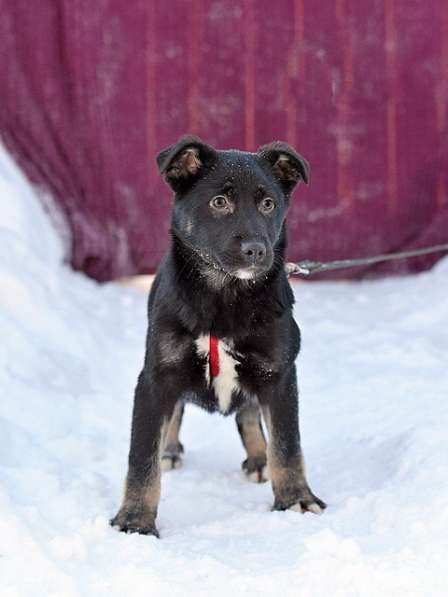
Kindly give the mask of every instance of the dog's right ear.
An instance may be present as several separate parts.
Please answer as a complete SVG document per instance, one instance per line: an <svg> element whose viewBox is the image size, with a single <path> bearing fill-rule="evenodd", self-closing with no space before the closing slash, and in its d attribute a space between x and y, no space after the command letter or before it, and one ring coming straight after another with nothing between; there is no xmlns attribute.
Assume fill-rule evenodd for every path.
<svg viewBox="0 0 448 597"><path fill-rule="evenodd" d="M197 137L190 135L183 137L175 144L167 148L159 153L156 158L158 168L160 173L165 175L165 179L171 188L176 192L184 191L200 177L217 159L217 152Z"/></svg>

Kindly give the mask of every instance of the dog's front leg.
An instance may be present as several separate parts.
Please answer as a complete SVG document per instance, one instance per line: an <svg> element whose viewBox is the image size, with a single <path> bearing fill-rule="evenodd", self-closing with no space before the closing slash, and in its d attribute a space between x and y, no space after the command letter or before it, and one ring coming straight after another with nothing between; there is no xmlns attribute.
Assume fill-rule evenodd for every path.
<svg viewBox="0 0 448 597"><path fill-rule="evenodd" d="M269 432L268 453L268 469L272 484L275 499L274 510L294 509L300 511L309 511L320 514L326 506L324 502L314 495L308 485L305 475L304 462L300 442L298 418L298 398L295 367L292 367L277 386L272 389L263 405L263 411Z"/></svg>
<svg viewBox="0 0 448 597"><path fill-rule="evenodd" d="M157 388L157 395L155 395L155 388L144 370L140 375L135 392L132 425L131 442L123 502L116 516L111 520L111 524L126 532L137 532L143 534L152 534L158 537L158 533L155 523L160 496L160 458L164 432L175 402Z"/></svg>

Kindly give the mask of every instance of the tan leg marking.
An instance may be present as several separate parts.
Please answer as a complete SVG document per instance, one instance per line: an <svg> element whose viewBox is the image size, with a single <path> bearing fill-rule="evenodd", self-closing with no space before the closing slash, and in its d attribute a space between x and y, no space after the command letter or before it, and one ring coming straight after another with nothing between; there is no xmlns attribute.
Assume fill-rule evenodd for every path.
<svg viewBox="0 0 448 597"><path fill-rule="evenodd" d="M150 462L149 472L147 476L143 481L137 478L131 482L128 475L125 482L124 495L122 504L117 514L111 522L112 526L118 526L122 531L132 532L149 533L158 536L158 533L155 524L161 491L160 458L160 448L163 430L162 428L154 455Z"/></svg>
<svg viewBox="0 0 448 597"><path fill-rule="evenodd" d="M237 415L237 422L238 428L242 441L247 453L247 458L242 465L248 479L252 482L258 483L267 481L268 475L266 461L266 441L261 426L260 407L255 403L249 403L241 408Z"/></svg>
<svg viewBox="0 0 448 597"><path fill-rule="evenodd" d="M164 448L161 457L161 470L165 472L182 466L182 460L180 455L183 451L183 447L179 440L179 434L182 420L183 410L183 403L179 400L175 406L173 413L169 422L164 430L163 439Z"/></svg>
<svg viewBox="0 0 448 597"><path fill-rule="evenodd" d="M319 500L312 494L307 482L305 472L305 465L302 452L287 463L281 449L276 440L275 430L273 429L270 414L267 408L263 408L263 414L268 428L269 438L267 453L269 473L275 497L276 504L281 505L282 503L287 504L288 509L301 512L309 511L317 514L321 514L325 506L321 501L322 507L318 502Z"/></svg>
<svg viewBox="0 0 448 597"><path fill-rule="evenodd" d="M179 435L182 418L183 405L179 400L175 406L171 419L167 427L164 445L165 449L172 445L176 445L179 441Z"/></svg>

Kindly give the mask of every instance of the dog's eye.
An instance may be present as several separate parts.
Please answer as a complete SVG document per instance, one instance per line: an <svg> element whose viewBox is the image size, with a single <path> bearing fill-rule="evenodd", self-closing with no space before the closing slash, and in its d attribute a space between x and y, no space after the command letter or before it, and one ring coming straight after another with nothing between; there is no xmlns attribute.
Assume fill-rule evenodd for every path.
<svg viewBox="0 0 448 597"><path fill-rule="evenodd" d="M223 195L218 195L213 198L210 202L210 206L215 209L221 211L227 211L230 206L228 199Z"/></svg>
<svg viewBox="0 0 448 597"><path fill-rule="evenodd" d="M273 211L275 207L275 205L274 200L268 197L262 200L259 205L259 208L262 213L269 213Z"/></svg>

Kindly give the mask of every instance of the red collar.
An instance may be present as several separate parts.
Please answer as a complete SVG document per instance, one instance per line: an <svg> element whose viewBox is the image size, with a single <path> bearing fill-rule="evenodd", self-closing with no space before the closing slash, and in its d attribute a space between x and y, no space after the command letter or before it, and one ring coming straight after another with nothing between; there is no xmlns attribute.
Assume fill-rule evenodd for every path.
<svg viewBox="0 0 448 597"><path fill-rule="evenodd" d="M219 353L218 347L219 343L219 338L210 334L209 339L209 354L210 356L209 360L210 372L210 379L218 376L220 372Z"/></svg>

